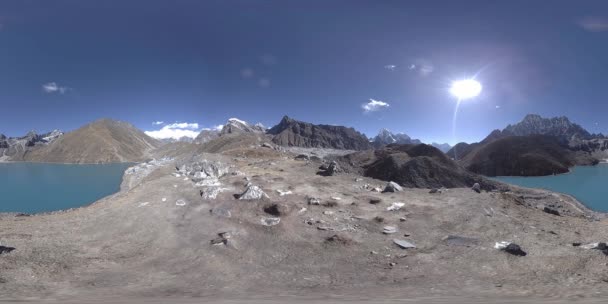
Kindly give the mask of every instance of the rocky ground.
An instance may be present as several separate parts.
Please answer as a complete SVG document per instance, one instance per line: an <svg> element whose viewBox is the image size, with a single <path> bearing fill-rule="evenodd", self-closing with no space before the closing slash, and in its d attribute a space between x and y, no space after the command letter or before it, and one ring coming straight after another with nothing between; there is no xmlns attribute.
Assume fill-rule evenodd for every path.
<svg viewBox="0 0 608 304"><path fill-rule="evenodd" d="M508 192L475 192L469 188L441 189L436 194L424 189L405 188L401 191L385 193L370 191L375 188L383 188L387 182L350 174L323 175L319 174L320 161L294 160L296 154L259 146L223 154L201 154L171 158L140 165L127 171L121 192L86 207L64 212L31 216L3 215L0 219L0 299L45 298L68 300L81 299L171 297L181 299L202 296L212 299L289 299L293 302L343 299L395 300L409 298L456 299L462 296L501 299L579 297L592 299L606 295L608 259L600 249L585 249L589 243L606 241L607 223L603 215L591 212L570 197L546 191L515 188ZM493 248L500 241L516 243L527 255L520 256ZM416 248L403 249L393 240L409 242Z"/></svg>

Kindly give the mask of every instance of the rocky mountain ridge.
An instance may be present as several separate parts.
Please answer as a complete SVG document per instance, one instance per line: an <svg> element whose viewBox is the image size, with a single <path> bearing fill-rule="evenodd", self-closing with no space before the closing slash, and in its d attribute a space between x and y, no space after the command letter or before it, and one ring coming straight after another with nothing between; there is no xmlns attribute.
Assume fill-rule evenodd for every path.
<svg viewBox="0 0 608 304"><path fill-rule="evenodd" d="M318 125L293 119L285 115L280 123L268 130L267 134L272 135L272 142L278 145L285 146L327 148L350 150L363 150L372 148L371 144L366 136L352 128L342 126L324 125Z"/></svg>
<svg viewBox="0 0 608 304"><path fill-rule="evenodd" d="M19 137L8 137L0 133L0 161L13 160L20 160L30 151L37 148L51 143L65 134L57 129L48 133L38 134L34 131L28 132L25 136Z"/></svg>
<svg viewBox="0 0 608 304"><path fill-rule="evenodd" d="M383 127L379 132L372 140L374 148L379 148L391 144L419 144L422 142L417 139L413 139L405 133L393 133L387 129Z"/></svg>

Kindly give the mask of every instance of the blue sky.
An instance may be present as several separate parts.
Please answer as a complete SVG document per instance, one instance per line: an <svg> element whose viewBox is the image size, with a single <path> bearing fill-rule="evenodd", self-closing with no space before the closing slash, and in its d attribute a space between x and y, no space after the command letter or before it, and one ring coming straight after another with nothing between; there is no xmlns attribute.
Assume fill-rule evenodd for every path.
<svg viewBox="0 0 608 304"><path fill-rule="evenodd" d="M71 130L98 118L106 117L129 121L144 130L161 129L152 122L199 124L197 129L214 127L232 117L273 126L285 115L309 122L352 126L370 136L385 128L430 142L479 141L492 130L520 120L529 112L548 116L566 115L592 132L608 132L606 92L608 76L608 3L604 1L312 1L161 1L155 0L135 1L5 1L0 1L0 132L14 137L33 129L41 132L54 129ZM451 126L455 100L448 92L451 81L476 75L484 88L479 98L461 103L454 137ZM377 101L370 112L362 107L372 99Z"/></svg>

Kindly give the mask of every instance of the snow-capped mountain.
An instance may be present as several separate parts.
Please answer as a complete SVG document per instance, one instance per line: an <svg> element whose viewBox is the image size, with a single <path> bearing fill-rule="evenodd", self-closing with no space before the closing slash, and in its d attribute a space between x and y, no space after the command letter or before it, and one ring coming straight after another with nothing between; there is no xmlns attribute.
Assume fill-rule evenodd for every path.
<svg viewBox="0 0 608 304"><path fill-rule="evenodd" d="M511 135L522 136L535 134L542 135L556 136L570 141L575 140L585 140L593 138L592 134L591 134L578 124L572 123L566 116L549 118L544 118L539 115L533 114L527 114L521 122L513 125L508 125L502 132L502 136Z"/></svg>
<svg viewBox="0 0 608 304"><path fill-rule="evenodd" d="M419 144L422 142L417 139L411 139L407 134L403 133L393 133L387 129L384 128L379 131L378 135L375 136L372 141L375 148L390 144Z"/></svg>
<svg viewBox="0 0 608 304"><path fill-rule="evenodd" d="M251 125L245 121L241 120L237 118L230 118L226 123L220 132L220 136L221 135L240 132L257 133L262 133L266 131L266 128L262 124L258 123L254 125Z"/></svg>

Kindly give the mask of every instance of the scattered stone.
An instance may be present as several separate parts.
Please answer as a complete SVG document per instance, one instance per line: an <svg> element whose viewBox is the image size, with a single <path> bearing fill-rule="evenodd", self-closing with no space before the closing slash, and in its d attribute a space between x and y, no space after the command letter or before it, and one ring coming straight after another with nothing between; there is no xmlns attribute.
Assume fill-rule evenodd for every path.
<svg viewBox="0 0 608 304"><path fill-rule="evenodd" d="M369 203L375 205L381 203L382 201L381 199L373 198L371 199L370 199Z"/></svg>
<svg viewBox="0 0 608 304"><path fill-rule="evenodd" d="M405 204L400 202L394 202L385 210L390 211L396 211L401 209Z"/></svg>
<svg viewBox="0 0 608 304"><path fill-rule="evenodd" d="M218 233L218 238L216 238L210 241L212 245L227 245L229 240L231 237L231 233L229 232L221 232L223 233Z"/></svg>
<svg viewBox="0 0 608 304"><path fill-rule="evenodd" d="M370 251L370 254L375 255L377 255L379 253L375 251Z"/></svg>
<svg viewBox="0 0 608 304"><path fill-rule="evenodd" d="M305 219L305 223L309 225L313 225L315 222L316 221L312 218L310 218L306 220Z"/></svg>
<svg viewBox="0 0 608 304"><path fill-rule="evenodd" d="M323 214L326 215L332 215L335 213L332 211L324 211Z"/></svg>
<svg viewBox="0 0 608 304"><path fill-rule="evenodd" d="M479 193L481 193L481 187L479 183L474 183L471 189L476 192Z"/></svg>
<svg viewBox="0 0 608 304"><path fill-rule="evenodd" d="M162 198L161 200L162 202L166 202L167 199L166 198Z"/></svg>
<svg viewBox="0 0 608 304"><path fill-rule="evenodd" d="M401 221L399 222L405 222L406 220L406 218L405 217L401 217L399 220Z"/></svg>
<svg viewBox="0 0 608 304"><path fill-rule="evenodd" d="M574 242L573 241L572 246L577 247L578 247L582 245L582 243L578 242Z"/></svg>
<svg viewBox="0 0 608 304"><path fill-rule="evenodd" d="M265 144L264 142L261 146L265 148L271 148L272 150L273 146L270 144L265 142Z"/></svg>
<svg viewBox="0 0 608 304"><path fill-rule="evenodd" d="M393 267L397 265L395 264L397 263L391 262L390 261L389 266Z"/></svg>
<svg viewBox="0 0 608 304"><path fill-rule="evenodd" d="M310 160L310 157L308 155L302 154L300 154L296 156L295 159L296 160Z"/></svg>
<svg viewBox="0 0 608 304"><path fill-rule="evenodd" d="M441 192L440 190L436 188L432 188L429 192L430 194L441 193Z"/></svg>
<svg viewBox="0 0 608 304"><path fill-rule="evenodd" d="M355 178L355 182L360 182L364 180L361 178Z"/></svg>
<svg viewBox="0 0 608 304"><path fill-rule="evenodd" d="M292 194L292 191L289 190L285 191L280 190L276 190L279 194L279 196L283 196L287 195Z"/></svg>
<svg viewBox="0 0 608 304"><path fill-rule="evenodd" d="M343 245L347 246L353 244L354 242L351 238L347 236L337 234L327 238L325 242L329 244L336 244Z"/></svg>
<svg viewBox="0 0 608 304"><path fill-rule="evenodd" d="M384 226L383 229L383 234L393 234L397 232L397 227L393 226Z"/></svg>
<svg viewBox="0 0 608 304"><path fill-rule="evenodd" d="M338 203L335 201L329 201L324 203L323 202L323 206L332 208L338 206Z"/></svg>
<svg viewBox="0 0 608 304"><path fill-rule="evenodd" d="M216 199L219 194L225 190L227 190L225 188L215 187L209 187L205 189L200 191L200 194L203 199Z"/></svg>
<svg viewBox="0 0 608 304"><path fill-rule="evenodd" d="M339 201L340 200L342 199L340 197L336 197L334 196L329 198L331 198L331 199Z"/></svg>
<svg viewBox="0 0 608 304"><path fill-rule="evenodd" d="M11 247L5 246L0 245L0 255L2 254L9 253L16 249L15 247Z"/></svg>
<svg viewBox="0 0 608 304"><path fill-rule="evenodd" d="M267 226L272 226L276 225L280 223L280 218L270 218L264 217L260 219L262 220L261 221L262 225Z"/></svg>
<svg viewBox="0 0 608 304"><path fill-rule="evenodd" d="M307 210L307 208L303 207L296 213L301 214L302 214L306 212Z"/></svg>
<svg viewBox="0 0 608 304"><path fill-rule="evenodd" d="M180 199L176 201L176 206L185 206L186 204L186 202L184 200Z"/></svg>
<svg viewBox="0 0 608 304"><path fill-rule="evenodd" d="M148 202L143 202L139 204L138 207L143 207L148 205L150 203Z"/></svg>
<svg viewBox="0 0 608 304"><path fill-rule="evenodd" d="M553 208L547 206L546 205L543 209L544 212L550 214L558 216L560 216L560 215L559 211Z"/></svg>
<svg viewBox="0 0 608 304"><path fill-rule="evenodd" d="M474 246L479 244L479 240L474 238L460 236L454 235L449 235L445 237L444 236L443 241L449 246L460 246L469 247Z"/></svg>
<svg viewBox="0 0 608 304"><path fill-rule="evenodd" d="M377 216L375 218L374 216L374 221L378 222L379 223L385 222L384 221L385 219L383 217Z"/></svg>
<svg viewBox="0 0 608 304"><path fill-rule="evenodd" d="M320 205L320 199L318 198L313 197L309 197L308 200L308 204L311 205Z"/></svg>
<svg viewBox="0 0 608 304"><path fill-rule="evenodd" d="M317 229L323 231L334 230L330 227L322 226L318 226Z"/></svg>
<svg viewBox="0 0 608 304"><path fill-rule="evenodd" d="M387 184L382 192L398 192L403 191L403 189L400 185L395 182L392 181L388 183Z"/></svg>
<svg viewBox="0 0 608 304"><path fill-rule="evenodd" d="M584 249L592 249L603 250L608 249L607 244L603 242L595 242L597 243L592 243L579 246Z"/></svg>
<svg viewBox="0 0 608 304"><path fill-rule="evenodd" d="M398 246L403 249L407 249L416 248L416 246L412 243L405 240L395 239L393 239L393 242Z"/></svg>
<svg viewBox="0 0 608 304"><path fill-rule="evenodd" d="M510 254L518 256L525 256L528 254L524 251L523 251L519 245L513 243L502 241L500 242L496 242L494 248L499 250L504 251Z"/></svg>
<svg viewBox="0 0 608 304"><path fill-rule="evenodd" d="M229 218L231 217L231 213L230 210L222 208L214 208L210 210L211 214L218 216Z"/></svg>
<svg viewBox="0 0 608 304"><path fill-rule="evenodd" d="M374 187L376 188L372 188L371 191L374 192L378 192L378 193L382 192L382 188L378 187Z"/></svg>
<svg viewBox="0 0 608 304"><path fill-rule="evenodd" d="M241 194L238 197L239 200L258 200L264 198L269 198L267 194L259 187L254 185L250 185L252 186L248 186L246 190Z"/></svg>

